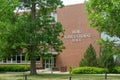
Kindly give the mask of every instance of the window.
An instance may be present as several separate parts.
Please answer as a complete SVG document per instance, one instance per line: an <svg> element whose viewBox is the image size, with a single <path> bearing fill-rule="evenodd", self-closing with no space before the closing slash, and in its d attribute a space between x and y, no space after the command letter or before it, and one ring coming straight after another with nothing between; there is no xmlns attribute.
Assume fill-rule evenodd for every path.
<svg viewBox="0 0 120 80"><path fill-rule="evenodd" d="M11 64L16 63L14 64L19 64L30 63L30 58L27 63L25 60L25 54L23 52L22 54L11 56L11 58L5 58L0 60L0 64L5 64L3 63ZM40 56L37 56L36 61L36 63L40 63Z"/></svg>
<svg viewBox="0 0 120 80"><path fill-rule="evenodd" d="M12 56L11 58L5 58L0 61L0 63L10 63L8 64L13 63L25 63L25 56L22 52L22 54Z"/></svg>
<svg viewBox="0 0 120 80"><path fill-rule="evenodd" d="M55 11L51 13L51 17L52 15L55 19L56 22L57 20L57 12Z"/></svg>

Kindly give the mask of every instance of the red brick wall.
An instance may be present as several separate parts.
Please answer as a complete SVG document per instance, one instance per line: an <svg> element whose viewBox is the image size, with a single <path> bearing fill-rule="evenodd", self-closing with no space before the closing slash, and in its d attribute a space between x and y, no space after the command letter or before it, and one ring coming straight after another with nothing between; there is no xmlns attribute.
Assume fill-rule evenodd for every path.
<svg viewBox="0 0 120 80"><path fill-rule="evenodd" d="M59 22L61 22L65 30L65 36L67 36L67 37L63 39L64 43L64 44L66 48L61 54L57 56L57 62L56 60L57 66L58 67L67 66L67 70L69 67L70 66L75 67L79 67L79 63L80 61L83 57L84 53L88 47L90 43L93 44L94 47L97 53L97 56L99 56L100 49L98 44L94 41L100 38L100 34L94 29L90 27L88 27L88 23L87 16L85 9L85 5L83 4L78 4L76 5L67 6L61 9L57 9L57 18ZM89 37L85 38L86 36L83 35L89 35ZM74 33L74 31L78 31L78 33ZM74 40L77 40L75 43ZM70 36L72 37L68 38Z"/></svg>

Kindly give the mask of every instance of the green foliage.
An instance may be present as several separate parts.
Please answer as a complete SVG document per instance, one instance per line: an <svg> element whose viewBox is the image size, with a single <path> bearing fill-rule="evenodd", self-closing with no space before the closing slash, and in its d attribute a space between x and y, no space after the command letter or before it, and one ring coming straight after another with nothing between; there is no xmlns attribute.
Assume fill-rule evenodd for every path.
<svg viewBox="0 0 120 80"><path fill-rule="evenodd" d="M99 40L98 41L100 45L101 51L103 53L116 54L120 53L119 52L119 45L117 48L117 44L116 46L114 42L116 42L114 40L112 41L108 39L105 40L101 39Z"/></svg>
<svg viewBox="0 0 120 80"><path fill-rule="evenodd" d="M120 38L120 34L119 33L120 29L119 25L120 27L119 21L120 23L120 13L119 15L120 11L120 0L103 0L105 1L101 0L88 0L86 3L86 9L88 14L88 18L90 21L90 26L95 27L98 31L102 32L106 32L108 34L112 36L116 36Z"/></svg>
<svg viewBox="0 0 120 80"><path fill-rule="evenodd" d="M3 56L8 56L12 54L12 55L17 53L21 53L25 47L26 50L27 48L26 52L28 52L30 56L35 58L36 55L43 55L38 53L48 53L51 47L52 48L57 52L62 52L62 49L64 49L63 42L60 38L64 37L63 36L64 31L62 27L61 23L55 21L55 18L50 14L55 11L57 7L61 7L63 6L61 1L59 0L50 0L46 1L42 0L29 1L25 1L22 6L20 6L20 3L16 0L10 0L10 4L14 6L7 5L7 1L4 5L10 9L12 14L11 16L10 13L11 12L4 12L2 9L2 13L0 13L0 15L5 16L7 16L15 18L14 23L12 21L13 19L6 17L1 18L0 23L0 44L1 45L3 46L0 46L0 52L3 53ZM17 5L18 9L23 9L25 8L21 8L23 7L30 9L32 11L28 14L27 12L18 13L16 9L16 13L14 12L16 8ZM33 6L37 4L39 8L39 10L35 11L32 10L34 9L31 9L31 5L32 7L32 8L37 9ZM30 5L26 7L25 4L26 4L29 3ZM3 5L0 5L1 8L5 10L4 7L1 7ZM4 2L6 1L2 0L4 4ZM16 1L16 3L14 2ZM35 16L36 15L38 16ZM3 19L4 18L6 19Z"/></svg>
<svg viewBox="0 0 120 80"><path fill-rule="evenodd" d="M42 56L47 53L48 53L50 49L52 49L59 53L65 48L61 39L62 38L63 38L64 33L64 29L62 28L62 24L56 21L54 16L50 14L53 12L55 12L56 8L61 7L63 7L62 1L60 0L10 0L8 1L4 0L0 0L0 15L2 15L0 19L0 56L3 57L10 57L11 55L15 55L21 53L27 53L26 58L28 57L34 62L35 62L36 56ZM31 68L32 70L34 66L34 70L35 68L35 63L34 63ZM26 9L30 10L29 12L23 11ZM24 10L22 11L24 12L19 12L20 9ZM27 49L24 51L22 50ZM37 9L36 7L37 5Z"/></svg>
<svg viewBox="0 0 120 80"><path fill-rule="evenodd" d="M117 53L119 51L114 47L114 43L113 42L115 41L111 41L107 40L106 41L102 39L100 41L99 39L101 50L101 54L99 58L98 63L100 67L108 68L109 69L115 66L115 62L113 56L113 55Z"/></svg>
<svg viewBox="0 0 120 80"><path fill-rule="evenodd" d="M97 66L96 52L95 51L94 46L93 48L92 44L90 44L84 55L84 57L80 62L80 66L91 66L89 67Z"/></svg>
<svg viewBox="0 0 120 80"><path fill-rule="evenodd" d="M102 54L99 58L98 63L100 67L108 68L109 69L115 66L115 62L113 57L114 56L109 54L105 53L107 54Z"/></svg>
<svg viewBox="0 0 120 80"><path fill-rule="evenodd" d="M69 70L69 74L71 74L73 69L70 65Z"/></svg>
<svg viewBox="0 0 120 80"><path fill-rule="evenodd" d="M94 67L78 67L80 68L76 68L72 70L72 74L102 74L108 71L106 70L108 69Z"/></svg>
<svg viewBox="0 0 120 80"><path fill-rule="evenodd" d="M106 73L110 73L119 74L120 72L120 67L116 66L117 67L113 67L109 69L104 68L90 67L81 67L72 69L72 74L102 74L108 72Z"/></svg>
<svg viewBox="0 0 120 80"><path fill-rule="evenodd" d="M19 4L18 0L8 0L10 1L4 0L0 0L0 15L2 15L0 18L0 52L1 54L0 55L7 56L8 54L8 57L11 52L12 52L10 47L12 47L11 40L10 42L12 35L11 37L12 34L11 33L14 28L13 23L16 21L14 20L15 18L16 13L15 15L14 11L15 9ZM5 40L8 39L8 41ZM6 47L6 51L5 49Z"/></svg>
<svg viewBox="0 0 120 80"><path fill-rule="evenodd" d="M117 37L120 38L120 34L119 33L120 29L119 25L120 27L119 21L120 23L120 17L119 19L120 15L120 0L103 0L105 1L101 0L88 0L86 3L86 10L88 14L88 18L90 21L90 26L95 28L100 32L104 32L109 35L113 37ZM105 41L101 39L100 42L102 54L101 54L99 62L100 66L105 67L106 67L110 70L111 70L110 68L114 67L113 53L114 54L119 53L120 50L118 49L120 49L119 46L115 46L114 41L109 41L108 39Z"/></svg>
<svg viewBox="0 0 120 80"><path fill-rule="evenodd" d="M6 28L8 27L8 25L10 25L11 21L13 24L14 20L15 20L14 11L17 6L19 5L19 3L18 0L9 0L9 1L8 0L0 0L0 15L3 15L0 17L0 22L4 22L4 23L2 23L4 26L7 26L7 27L5 27ZM8 24L6 25L6 24ZM2 27L2 26L0 28ZM1 23L0 23L1 24ZM5 24L4 24L5 23Z"/></svg>
<svg viewBox="0 0 120 80"><path fill-rule="evenodd" d="M29 58L29 54L27 52L25 55L25 62L28 62Z"/></svg>
<svg viewBox="0 0 120 80"><path fill-rule="evenodd" d="M1 65L0 67L0 71L3 72L20 72L29 71L30 70L30 66L26 65L28 66L24 65Z"/></svg>
<svg viewBox="0 0 120 80"><path fill-rule="evenodd" d="M120 74L120 67L113 67L112 69L111 67L110 73L113 73Z"/></svg>

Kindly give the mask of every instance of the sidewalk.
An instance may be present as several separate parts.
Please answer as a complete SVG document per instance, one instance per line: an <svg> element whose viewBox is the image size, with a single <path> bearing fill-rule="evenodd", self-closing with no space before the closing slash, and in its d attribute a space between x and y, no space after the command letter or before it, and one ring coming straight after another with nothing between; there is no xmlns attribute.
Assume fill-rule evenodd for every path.
<svg viewBox="0 0 120 80"><path fill-rule="evenodd" d="M46 70L42 69L44 70L37 70L37 73L44 74L51 74L49 73L54 74L69 74L69 72L65 72L57 71Z"/></svg>

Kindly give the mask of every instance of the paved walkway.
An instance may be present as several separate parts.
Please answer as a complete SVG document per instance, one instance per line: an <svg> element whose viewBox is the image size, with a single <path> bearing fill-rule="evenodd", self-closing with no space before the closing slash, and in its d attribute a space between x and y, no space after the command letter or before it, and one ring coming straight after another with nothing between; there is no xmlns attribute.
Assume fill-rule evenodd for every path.
<svg viewBox="0 0 120 80"><path fill-rule="evenodd" d="M65 72L57 71L46 70L42 69L44 70L37 70L37 73L41 73L46 74L44 73L49 74L51 73L52 74L69 74L69 72Z"/></svg>
<svg viewBox="0 0 120 80"><path fill-rule="evenodd" d="M54 74L69 74L69 72L65 72L57 71L46 70L42 69L44 70L37 70L37 73L44 74L51 74L49 73ZM120 76L120 74L107 74L109 76ZM103 75L104 77L105 74L84 74L87 75Z"/></svg>

